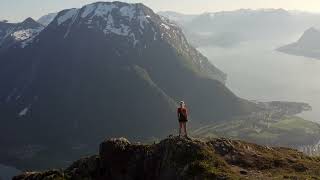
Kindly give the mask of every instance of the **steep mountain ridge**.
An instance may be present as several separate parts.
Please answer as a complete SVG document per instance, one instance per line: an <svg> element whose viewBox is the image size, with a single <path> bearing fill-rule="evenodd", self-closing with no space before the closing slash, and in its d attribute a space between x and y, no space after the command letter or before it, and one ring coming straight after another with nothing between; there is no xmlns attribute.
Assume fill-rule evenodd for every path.
<svg viewBox="0 0 320 180"><path fill-rule="evenodd" d="M51 13L44 15L40 17L37 21L39 23L45 26L49 25L54 19L56 17L57 13Z"/></svg>
<svg viewBox="0 0 320 180"><path fill-rule="evenodd" d="M28 172L13 178L13 180L73 179L83 180L84 179L121 179L128 180L133 179L150 180L201 179L304 179L318 179L319 163L319 159L306 156L295 150L284 148L277 148L262 146L244 142L220 138L205 141L198 139L190 139L175 137L169 137L156 144L148 145L136 144L132 144L124 138L112 139L108 139L100 144L99 155L84 158L77 161L64 170L54 170L43 172Z"/></svg>

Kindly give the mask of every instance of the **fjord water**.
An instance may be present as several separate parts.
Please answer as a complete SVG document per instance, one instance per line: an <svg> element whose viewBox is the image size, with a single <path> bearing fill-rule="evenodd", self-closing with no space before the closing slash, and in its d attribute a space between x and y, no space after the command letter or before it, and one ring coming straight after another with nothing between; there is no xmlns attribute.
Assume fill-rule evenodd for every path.
<svg viewBox="0 0 320 180"><path fill-rule="evenodd" d="M202 47L198 48L201 52L209 58L209 60L228 75L227 86L238 96L252 100L265 101L271 101L276 100L285 101L304 102L308 103L313 107L313 111L309 112L303 112L300 116L306 119L320 122L320 60L309 58L285 54L274 50L283 45L296 41L299 36L294 37L275 40L266 40L245 42L235 46L227 48L209 47Z"/></svg>

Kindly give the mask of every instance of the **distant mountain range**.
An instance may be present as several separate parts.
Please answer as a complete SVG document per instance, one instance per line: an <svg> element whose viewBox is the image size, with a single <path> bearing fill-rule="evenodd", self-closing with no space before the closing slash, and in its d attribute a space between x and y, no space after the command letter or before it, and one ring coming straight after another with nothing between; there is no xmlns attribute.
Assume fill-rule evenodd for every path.
<svg viewBox="0 0 320 180"><path fill-rule="evenodd" d="M20 23L16 23L0 22L0 51L14 45L21 42L21 46L26 46L27 43L41 32L44 28L45 27L31 18L27 18L27 19Z"/></svg>
<svg viewBox="0 0 320 180"><path fill-rule="evenodd" d="M0 54L0 117L1 121L0 132L0 162L20 168L33 168L60 167L83 154L94 151L92 144L97 143L106 136L127 136L132 139L141 140L149 138L162 137L173 132L176 123L176 112L177 102L185 100L191 113L192 124L196 127L206 123L224 121L234 116L246 115L257 108L255 104L237 97L225 85L226 75L209 62L207 58L190 45L179 27L167 19L159 16L147 7L141 4L130 4L118 2L100 2L87 5L79 9L69 9L59 12L47 27L37 35L8 45Z"/></svg>
<svg viewBox="0 0 320 180"><path fill-rule="evenodd" d="M277 49L278 51L294 55L309 57L313 58L320 59L320 31L314 28L310 28L304 32L302 36L297 42L281 47Z"/></svg>
<svg viewBox="0 0 320 180"><path fill-rule="evenodd" d="M199 15L194 15L184 14L172 11L161 11L156 14L158 14L167 18L179 24L183 24L182 25L190 22Z"/></svg>
<svg viewBox="0 0 320 180"><path fill-rule="evenodd" d="M161 12L160 14L181 24L189 40L196 46L216 46L227 47L232 46L244 41L257 40L265 40L276 39L291 36L301 32L310 27L320 25L319 18L320 20L320 14L316 14L294 11L288 11L281 9L260 9L256 10L246 9L239 9L241 10L230 11L226 11L211 13L205 13L194 16L180 14L176 15L170 11L169 13Z"/></svg>

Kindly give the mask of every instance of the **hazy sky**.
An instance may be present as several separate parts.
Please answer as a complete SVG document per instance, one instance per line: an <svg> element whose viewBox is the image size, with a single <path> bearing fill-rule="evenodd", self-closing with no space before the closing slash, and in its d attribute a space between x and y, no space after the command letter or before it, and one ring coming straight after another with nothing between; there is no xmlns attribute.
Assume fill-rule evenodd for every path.
<svg viewBox="0 0 320 180"><path fill-rule="evenodd" d="M227 10L231 10L243 8L250 8L254 9L263 8L281 8L293 10L298 10L316 12L320 12L320 0L122 0L128 2L141 2L147 5L156 11L171 10L189 14L205 12L211 12ZM28 17L32 17L36 19L42 15L47 13L59 11L63 9L74 7L80 7L84 5L99 0L0 0L0 19L6 19L12 21L19 21Z"/></svg>

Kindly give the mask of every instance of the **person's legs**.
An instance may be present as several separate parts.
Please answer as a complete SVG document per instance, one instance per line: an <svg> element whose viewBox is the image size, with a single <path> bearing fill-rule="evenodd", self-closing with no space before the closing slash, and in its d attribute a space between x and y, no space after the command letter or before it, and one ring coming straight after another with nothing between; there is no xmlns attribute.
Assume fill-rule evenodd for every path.
<svg viewBox="0 0 320 180"><path fill-rule="evenodd" d="M187 122L184 122L183 125L184 135L187 136L187 128L186 125L187 127Z"/></svg>
<svg viewBox="0 0 320 180"><path fill-rule="evenodd" d="M183 123L181 122L179 122L179 136L181 136L183 125Z"/></svg>

